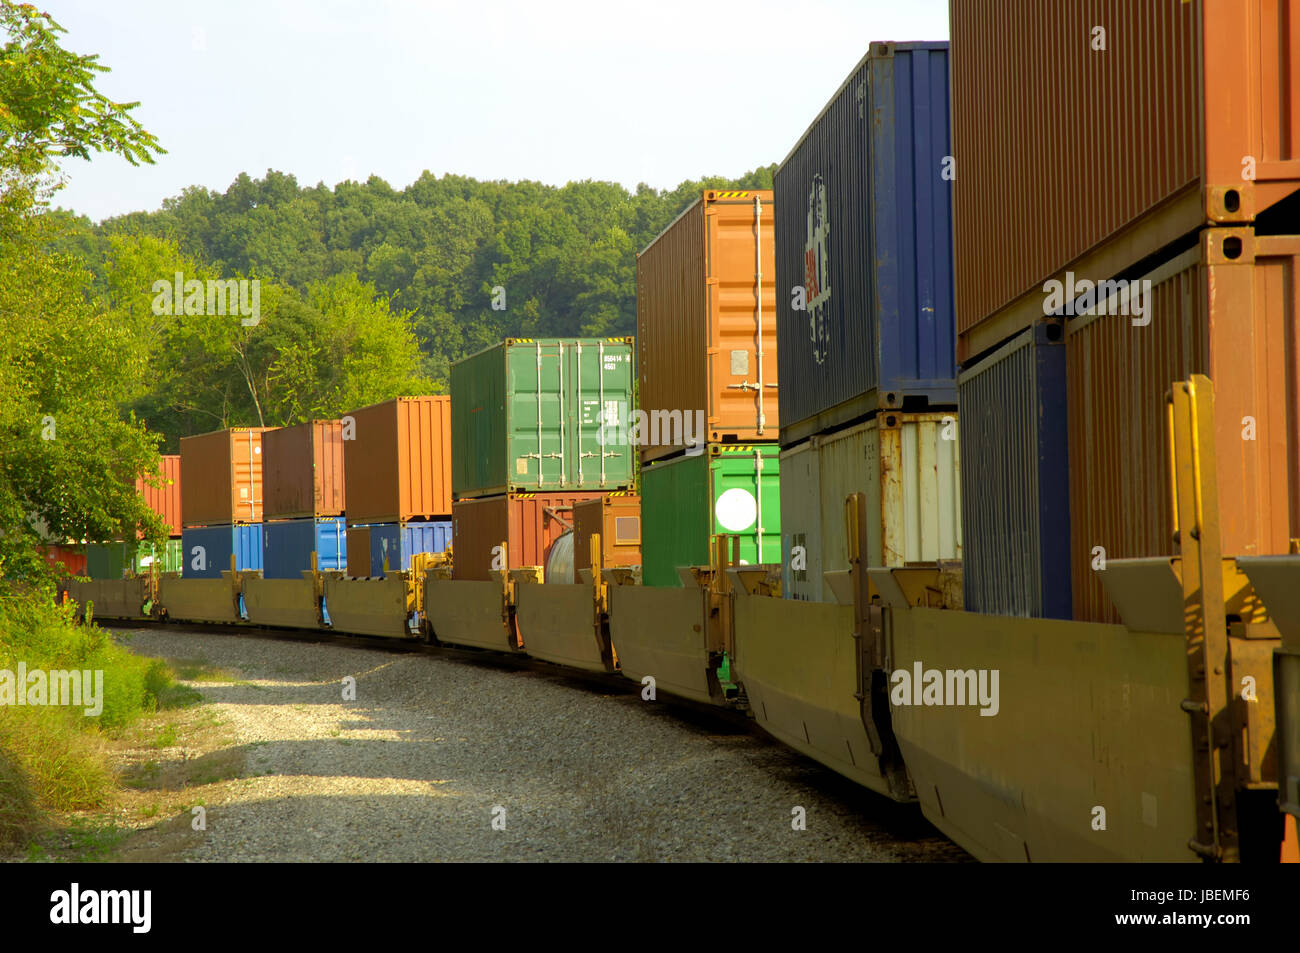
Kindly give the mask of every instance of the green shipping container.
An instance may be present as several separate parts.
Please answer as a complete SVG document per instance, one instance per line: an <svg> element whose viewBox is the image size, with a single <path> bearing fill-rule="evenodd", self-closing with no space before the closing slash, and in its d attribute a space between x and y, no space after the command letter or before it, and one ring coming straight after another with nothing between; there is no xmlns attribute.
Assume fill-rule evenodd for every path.
<svg viewBox="0 0 1300 953"><path fill-rule="evenodd" d="M586 339L524 339L516 337L453 363L450 376L452 427L452 488L455 499L489 496L511 491L612 490L629 488L634 482L634 451L628 439L633 408L634 352L632 338Z"/></svg>
<svg viewBox="0 0 1300 953"><path fill-rule="evenodd" d="M157 561L159 572L181 572L183 555L181 538L168 539L165 546L154 547L150 544L133 545L124 542L90 543L86 546L87 562L87 575L92 579L122 579L129 567L134 574L141 575L149 573L153 563Z"/></svg>
<svg viewBox="0 0 1300 953"><path fill-rule="evenodd" d="M709 564L709 539L712 534L740 535L740 562L750 564L781 562L779 451L777 444L748 445L710 445L704 453L694 456L681 456L646 467L641 471L643 584L654 586L681 586L677 567Z"/></svg>

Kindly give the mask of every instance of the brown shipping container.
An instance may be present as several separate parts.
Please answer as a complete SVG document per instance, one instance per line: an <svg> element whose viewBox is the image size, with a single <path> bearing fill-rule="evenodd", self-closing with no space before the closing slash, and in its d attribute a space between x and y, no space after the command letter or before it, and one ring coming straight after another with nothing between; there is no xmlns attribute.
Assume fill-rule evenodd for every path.
<svg viewBox="0 0 1300 953"><path fill-rule="evenodd" d="M371 576L371 568L370 527L354 527L346 529L347 565L346 574L351 577L363 578Z"/></svg>
<svg viewBox="0 0 1300 953"><path fill-rule="evenodd" d="M262 477L262 436L269 428L234 428L180 439L182 486L182 524L188 527L260 522L264 520Z"/></svg>
<svg viewBox="0 0 1300 953"><path fill-rule="evenodd" d="M637 258L637 327L639 404L648 415L655 410L704 413L706 434L693 436L710 442L778 439L776 306L773 191L709 191L682 213ZM642 460L649 461L681 451L681 443L643 443Z"/></svg>
<svg viewBox="0 0 1300 953"><path fill-rule="evenodd" d="M590 539L595 534L600 534L603 565L607 567L631 567L641 565L641 500L638 494L627 492L615 492L598 499L575 504L573 508L574 540L574 554L573 563L575 571L591 567Z"/></svg>
<svg viewBox="0 0 1300 953"><path fill-rule="evenodd" d="M345 514L344 452L341 420L315 420L290 427L268 431L263 438L264 495L266 520L336 516Z"/></svg>
<svg viewBox="0 0 1300 953"><path fill-rule="evenodd" d="M1116 3L1110 0L1045 3L1038 0L955 0L950 4L953 146L960 173L955 180L956 310L961 362L1006 339L1042 314L1042 285L1067 270L1091 280L1115 277L1172 242L1209 223L1247 223L1300 186L1300 0L1207 0Z"/></svg>
<svg viewBox="0 0 1300 953"><path fill-rule="evenodd" d="M161 486L149 486L142 477L136 479L136 489L143 497L147 505L156 512L169 528L169 535L178 538L181 534L182 521L181 512L181 459L179 455L162 455L160 469Z"/></svg>
<svg viewBox="0 0 1300 953"><path fill-rule="evenodd" d="M453 506L453 579L488 580L493 578L494 549L504 541L508 544L509 569L544 565L550 545L573 526L573 504L602 497L597 491L528 494L509 494L477 499L456 501Z"/></svg>
<svg viewBox="0 0 1300 953"><path fill-rule="evenodd" d="M351 412L353 430L350 438L347 416L343 420L348 523L353 524L383 523L443 519L451 515L451 454L450 397L443 395L396 398Z"/></svg>
<svg viewBox="0 0 1300 953"><path fill-rule="evenodd" d="M1223 551L1231 556L1285 553L1300 527L1297 415L1300 373L1295 346L1300 300L1297 265L1300 260L1300 236L1255 236L1250 228L1215 228L1202 231L1198 247L1150 273L1149 326L1134 326L1129 315L1088 315L1068 321L1066 343L1073 598L1075 619L1118 623L1119 617L1093 572L1094 547L1103 547L1107 559L1173 555L1168 433L1164 397L1173 383L1199 372L1214 380L1218 493Z"/></svg>

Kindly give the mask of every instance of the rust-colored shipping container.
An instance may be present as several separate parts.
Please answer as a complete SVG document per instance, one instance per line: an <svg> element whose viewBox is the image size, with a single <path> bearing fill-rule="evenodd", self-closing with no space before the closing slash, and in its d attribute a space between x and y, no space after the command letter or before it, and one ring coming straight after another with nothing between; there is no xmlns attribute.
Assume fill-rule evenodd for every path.
<svg viewBox="0 0 1300 953"><path fill-rule="evenodd" d="M1284 553L1300 527L1297 413L1300 397L1296 342L1300 309L1300 236L1255 236L1250 228L1203 229L1197 247L1150 273L1149 324L1139 327L1131 316L1090 314L1068 321L1066 342L1073 600L1075 619L1120 622L1092 567L1100 546L1106 559L1173 555L1169 443L1164 398L1173 383L1198 372L1214 381L1218 491L1223 551L1232 556Z"/></svg>
<svg viewBox="0 0 1300 953"><path fill-rule="evenodd" d="M574 544L573 564L575 571L591 567L591 536L600 533L603 565L607 567L629 567L641 565L641 500L639 495L629 492L615 492L600 498L575 504L573 508Z"/></svg>
<svg viewBox="0 0 1300 953"><path fill-rule="evenodd" d="M371 576L371 527L351 527L346 530L346 574L351 577L363 578Z"/></svg>
<svg viewBox="0 0 1300 953"><path fill-rule="evenodd" d="M544 566L549 548L558 537L573 527L573 504L600 498L604 494L594 491L527 494L513 493L478 499L456 501L453 506L453 579L490 580L494 569L516 569L531 566ZM508 565L501 563L499 547L504 540L508 547Z"/></svg>
<svg viewBox="0 0 1300 953"><path fill-rule="evenodd" d="M181 459L179 455L162 455L157 486L150 486L142 476L136 479L136 490L144 499L147 505L157 513L169 528L169 536L177 537L181 535L182 520L181 509Z"/></svg>
<svg viewBox="0 0 1300 953"><path fill-rule="evenodd" d="M774 208L772 190L734 191L708 190L637 256L637 287L638 403L652 422L654 411L691 414L691 422L703 418L704 433L689 429L696 442L777 440L778 416L775 260L773 237ZM643 437L641 456L646 462L680 452L684 444L658 427Z"/></svg>
<svg viewBox="0 0 1300 953"><path fill-rule="evenodd" d="M268 428L234 428L180 439L181 476L181 510L183 527L262 522L264 518L262 478L262 436Z"/></svg>
<svg viewBox="0 0 1300 953"><path fill-rule="evenodd" d="M1005 0L955 0L950 4L953 136L955 159L956 305L961 363L1008 338L1043 314L1043 284L1069 270L1088 280L1110 279L1206 224L1246 223L1300 187L1300 0L1153 0L1149 2Z"/></svg>
<svg viewBox="0 0 1300 953"><path fill-rule="evenodd" d="M444 519L452 512L450 397L444 395L401 397L359 409L342 418L348 521L351 525Z"/></svg>
<svg viewBox="0 0 1300 953"><path fill-rule="evenodd" d="M263 438L265 515L267 520L337 516L345 514L344 447L341 420L314 420L297 425L268 431Z"/></svg>

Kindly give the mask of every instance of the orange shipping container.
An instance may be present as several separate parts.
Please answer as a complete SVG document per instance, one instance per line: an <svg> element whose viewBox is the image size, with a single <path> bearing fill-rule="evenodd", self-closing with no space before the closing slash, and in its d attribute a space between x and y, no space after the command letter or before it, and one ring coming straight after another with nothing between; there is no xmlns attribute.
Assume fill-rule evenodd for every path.
<svg viewBox="0 0 1300 953"><path fill-rule="evenodd" d="M338 516L345 513L345 501L342 425L340 420L315 420L294 426L268 431L263 438L265 517L270 520L281 519Z"/></svg>
<svg viewBox="0 0 1300 953"><path fill-rule="evenodd" d="M1042 312L1042 284L1068 270L1087 280L1110 279L1207 223L1247 223L1300 186L1300 0L1148 0L1144 2L1008 0L955 0L950 4L953 144L959 173L955 179L956 301L960 361L966 361L1029 325Z"/></svg>
<svg viewBox="0 0 1300 953"><path fill-rule="evenodd" d="M181 534L182 521L181 510L181 459L179 455L162 455L157 486L150 486L143 477L137 478L136 483L137 492L141 494L147 505L157 513L168 527L170 536L178 538Z"/></svg>
<svg viewBox="0 0 1300 953"><path fill-rule="evenodd" d="M499 547L504 541L508 548L508 569L517 569L530 566L544 566L551 544L573 526L573 508L575 503L601 498L603 494L594 491L528 494L514 493L477 499L456 501L453 506L453 549L452 574L454 579L491 580L494 567L501 569Z"/></svg>
<svg viewBox="0 0 1300 953"><path fill-rule="evenodd" d="M574 541L574 571L591 567L591 537L600 533L603 565L607 567L628 567L641 565L641 502L639 494L615 492L598 499L577 503L573 507Z"/></svg>
<svg viewBox="0 0 1300 953"><path fill-rule="evenodd" d="M262 489L262 436L268 428L234 428L180 439L182 522L185 527L260 522L264 519Z"/></svg>
<svg viewBox="0 0 1300 953"><path fill-rule="evenodd" d="M342 419L348 520L351 525L444 519L451 513L451 459L450 398L446 396L418 396L397 398L354 411Z"/></svg>
<svg viewBox="0 0 1300 953"><path fill-rule="evenodd" d="M1217 474L1223 549L1228 556L1287 553L1290 537L1300 534L1297 410L1300 400L1296 339L1300 309L1300 236L1255 236L1250 228L1204 229L1198 247L1150 273L1149 325L1138 326L1126 315L1087 315L1067 322L1067 366L1073 604L1076 619L1118 623L1119 617L1092 570L1096 547L1103 547L1106 559L1173 555L1169 446L1164 398L1173 383L1195 373L1206 373L1214 382Z"/></svg>
<svg viewBox="0 0 1300 953"><path fill-rule="evenodd" d="M638 373L640 406L648 415L660 410L703 415L705 433L689 432L696 440L709 442L775 440L778 436L775 258L773 247L773 193L769 191L709 191L682 213L637 258ZM660 431L657 442L643 442L642 459L648 461L678 453L683 445Z"/></svg>

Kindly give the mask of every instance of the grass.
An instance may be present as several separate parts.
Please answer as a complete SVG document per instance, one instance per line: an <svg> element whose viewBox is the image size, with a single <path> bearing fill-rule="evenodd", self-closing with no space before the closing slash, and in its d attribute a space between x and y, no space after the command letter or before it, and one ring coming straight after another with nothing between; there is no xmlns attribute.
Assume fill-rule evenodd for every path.
<svg viewBox="0 0 1300 953"><path fill-rule="evenodd" d="M54 814L105 809L113 803L118 791L118 779L110 766L106 742L120 735L143 716L160 710L188 707L200 701L198 691L176 684L176 673L161 660L136 656L116 644L108 633L93 624L77 624L70 606L56 606L49 593L37 589L17 590L0 583L0 669L15 673L22 662L28 671L76 670L102 672L102 710L98 716L84 714L86 706L0 705L0 849L9 850L35 844L34 851L44 853ZM115 827L79 821L63 831L61 845L75 855L95 860L126 835ZM168 725L154 739L159 748L175 743L175 729Z"/></svg>

